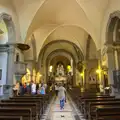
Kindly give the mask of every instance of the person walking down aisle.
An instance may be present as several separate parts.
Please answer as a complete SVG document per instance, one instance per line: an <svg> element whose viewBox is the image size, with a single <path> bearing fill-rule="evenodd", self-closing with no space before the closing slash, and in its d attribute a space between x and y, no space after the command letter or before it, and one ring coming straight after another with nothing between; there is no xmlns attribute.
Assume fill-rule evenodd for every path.
<svg viewBox="0 0 120 120"><path fill-rule="evenodd" d="M65 100L66 96L66 90L63 86L61 82L59 86L60 86L58 89L58 97L60 101L60 108L61 110L64 109Z"/></svg>

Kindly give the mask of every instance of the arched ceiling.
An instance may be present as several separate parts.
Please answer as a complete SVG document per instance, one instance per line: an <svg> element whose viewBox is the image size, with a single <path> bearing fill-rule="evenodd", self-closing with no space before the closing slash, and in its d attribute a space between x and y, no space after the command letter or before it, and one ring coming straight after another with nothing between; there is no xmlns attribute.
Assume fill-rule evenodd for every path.
<svg viewBox="0 0 120 120"><path fill-rule="evenodd" d="M58 0L60 1L54 0L21 0L19 1L13 0L13 3L16 9L18 15L21 28L19 29L21 29L22 39L29 38L30 35L38 29L42 27L44 25L53 25L54 27L54 29L59 26L64 25L75 25L80 27L86 31L87 33L91 35L97 46L97 48L100 47L100 33L101 25L104 13L106 8L107 8L108 2L110 0Z"/></svg>
<svg viewBox="0 0 120 120"><path fill-rule="evenodd" d="M70 65L70 61L66 56L60 55L58 55L54 57L50 60L52 61L47 61L50 63L46 66L50 67L48 66L52 65L53 67L53 71L56 71L58 66L57 64L60 63L62 63L64 67L65 70L67 67L67 65Z"/></svg>
<svg viewBox="0 0 120 120"><path fill-rule="evenodd" d="M71 53L71 57L72 55L76 61L76 63L81 60L81 61L85 59L84 58L83 54L79 48L80 47L78 47L73 43L63 40L56 40L58 41L53 41L49 43L43 47L41 52L40 53L38 62L40 63L38 64L42 64L40 66L44 64L45 64L45 62L48 56L53 52L57 50L57 51L61 50L64 51L68 51L66 52Z"/></svg>
<svg viewBox="0 0 120 120"><path fill-rule="evenodd" d="M62 62L66 64L66 65L70 64L70 60L65 56L61 55L56 55L58 56L53 57L50 62L50 65L56 65L58 62Z"/></svg>
<svg viewBox="0 0 120 120"><path fill-rule="evenodd" d="M64 51L60 50L55 50L57 51L53 51L52 54L51 52L47 58L49 61L49 65L51 61L55 58L59 56L64 56L65 57L70 61L72 58L72 56Z"/></svg>
<svg viewBox="0 0 120 120"><path fill-rule="evenodd" d="M86 41L88 37L88 33L87 33L82 29L80 27L69 25L64 25L59 27L58 26L55 30L52 25L49 25L48 29L49 28L48 30L46 25L46 27L43 27L39 29L35 32L34 33L34 34L36 41L37 57L38 59L39 53L42 48L43 47L50 42L54 40L66 40L70 41L74 43L80 48L84 55L86 54Z"/></svg>
<svg viewBox="0 0 120 120"><path fill-rule="evenodd" d="M78 59L78 58L76 54L76 51L75 51L73 46L68 43L63 43L61 42L59 43L60 42L52 44L45 50L44 54L44 58L43 59L47 57L50 53L58 49L61 49L66 50L76 56L77 57L75 57L77 61Z"/></svg>

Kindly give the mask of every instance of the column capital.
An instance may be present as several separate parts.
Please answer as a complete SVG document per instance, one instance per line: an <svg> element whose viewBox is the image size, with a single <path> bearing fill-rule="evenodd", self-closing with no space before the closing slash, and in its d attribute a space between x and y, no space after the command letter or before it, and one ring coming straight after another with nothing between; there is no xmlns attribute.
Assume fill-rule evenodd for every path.
<svg viewBox="0 0 120 120"><path fill-rule="evenodd" d="M0 52L7 52L8 50L8 48L9 46L5 44L1 45L0 46Z"/></svg>
<svg viewBox="0 0 120 120"><path fill-rule="evenodd" d="M102 57L103 56L108 53L113 53L114 52L114 48L113 45L109 44L108 44L106 45L105 45L101 52Z"/></svg>
<svg viewBox="0 0 120 120"><path fill-rule="evenodd" d="M2 45L0 45L0 52L4 52L13 53L15 52L15 46L14 45L4 44Z"/></svg>
<svg viewBox="0 0 120 120"><path fill-rule="evenodd" d="M15 53L15 47L10 45L7 50L8 53Z"/></svg>
<svg viewBox="0 0 120 120"><path fill-rule="evenodd" d="M114 48L112 45L108 45L106 49L106 53L113 53L115 49Z"/></svg>

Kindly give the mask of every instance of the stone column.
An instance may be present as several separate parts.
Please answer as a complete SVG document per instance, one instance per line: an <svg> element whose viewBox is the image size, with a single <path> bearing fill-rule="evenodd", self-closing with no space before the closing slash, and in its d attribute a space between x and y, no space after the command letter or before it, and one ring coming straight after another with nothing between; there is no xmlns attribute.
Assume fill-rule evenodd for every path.
<svg viewBox="0 0 120 120"><path fill-rule="evenodd" d="M13 81L14 71L15 73L14 68L14 63L15 49L14 45L9 45L8 50L7 64L7 74L6 81L6 85L4 85L3 89L4 87L4 95L9 96L7 97L12 96L13 91L12 90L12 89L14 85L13 86Z"/></svg>
<svg viewBox="0 0 120 120"><path fill-rule="evenodd" d="M120 48L119 48L116 50L117 54L116 52L117 56L116 58L117 60L118 70L120 70Z"/></svg>
<svg viewBox="0 0 120 120"><path fill-rule="evenodd" d="M7 77L6 84L11 85L13 85L13 81L14 69L14 61L15 51L15 47L12 45L11 44L8 50L8 58L7 62L8 60L7 65Z"/></svg>
<svg viewBox="0 0 120 120"><path fill-rule="evenodd" d="M115 84L114 83L113 76L113 70L115 70L115 59L114 50L112 46L108 46L107 51L107 55L108 69L108 84L111 85ZM115 90L112 86L111 87L111 95L114 95L115 93L114 94Z"/></svg>

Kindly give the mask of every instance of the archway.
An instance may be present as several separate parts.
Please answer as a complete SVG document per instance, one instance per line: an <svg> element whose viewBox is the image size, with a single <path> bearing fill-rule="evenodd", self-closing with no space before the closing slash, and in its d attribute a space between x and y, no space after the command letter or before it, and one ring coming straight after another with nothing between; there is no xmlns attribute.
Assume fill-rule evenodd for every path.
<svg viewBox="0 0 120 120"><path fill-rule="evenodd" d="M70 82L71 85L75 85L76 83L76 64L77 64L73 55L69 52L63 49L58 49L54 51L49 54L46 59L46 74L47 72L46 76L46 80L50 79L49 78L49 74L48 70L50 65L51 65L51 61L56 57L61 57L59 56L65 57L66 60L67 58L67 64L63 62L63 60L62 63L64 63L64 67L65 66L68 64L69 65L71 66L72 70L72 72L70 72L71 77L69 78L71 79ZM60 58L57 62L56 60L56 64L62 61L60 61ZM68 75L70 74L65 74ZM71 61L72 59L72 63Z"/></svg>
<svg viewBox="0 0 120 120"><path fill-rule="evenodd" d="M110 17L108 23L106 35L106 44L105 44L107 47L107 51L108 67L108 81L109 79L108 83L112 85L112 94L114 94L114 90L119 91L120 89L119 83L120 84L119 78L120 74L119 75L120 67L120 46L119 48L120 44L120 11L117 11L113 12L111 15L110 13Z"/></svg>
<svg viewBox="0 0 120 120"><path fill-rule="evenodd" d="M14 68L15 50L14 46L11 44L15 43L16 39L16 36L14 24L12 20L12 17L9 15L5 13L1 13L3 14L0 14L0 48L1 52L0 57L0 66L2 73L1 83L3 88L1 91L3 91L0 94L3 94L7 90L8 92L8 87L10 91L12 91L12 86L14 83L13 79L14 73ZM12 92L10 92L11 95Z"/></svg>
<svg viewBox="0 0 120 120"><path fill-rule="evenodd" d="M1 13L3 14L0 14L0 22L4 25L1 27L4 27L3 31L4 29L3 34L8 33L7 34L7 37L6 38L8 39L4 40L6 41L1 43L4 44L8 42L9 43L14 43L16 40L16 36L14 24L12 20L12 17L9 15L5 13ZM5 27L6 27L6 28L5 29ZM4 33L4 32L5 32L6 33Z"/></svg>
<svg viewBox="0 0 120 120"><path fill-rule="evenodd" d="M120 42L120 38L119 34L120 30L120 11L116 11L110 14L110 18L109 18L106 32L106 44L113 44L115 42Z"/></svg>
<svg viewBox="0 0 120 120"><path fill-rule="evenodd" d="M43 58L44 60L45 53L49 47L50 46L51 46L55 44L67 44L71 47L72 47L75 52L77 60L77 62L80 61L84 60L84 56L82 51L81 50L77 45L70 41L66 40L56 40L52 41L46 44L42 49L39 54L39 58L38 61L40 61L39 66L42 67L43 65L43 60L44 62ZM64 49L68 49L66 48L61 48Z"/></svg>

